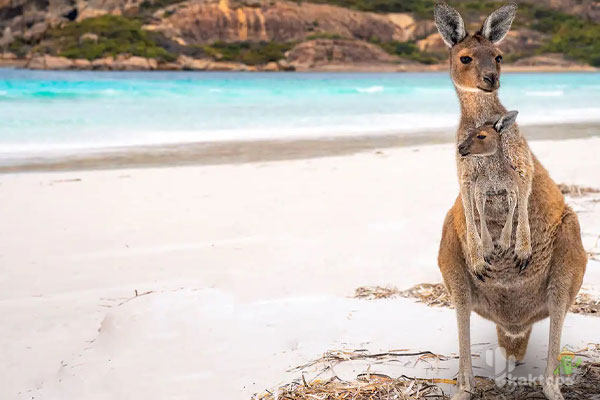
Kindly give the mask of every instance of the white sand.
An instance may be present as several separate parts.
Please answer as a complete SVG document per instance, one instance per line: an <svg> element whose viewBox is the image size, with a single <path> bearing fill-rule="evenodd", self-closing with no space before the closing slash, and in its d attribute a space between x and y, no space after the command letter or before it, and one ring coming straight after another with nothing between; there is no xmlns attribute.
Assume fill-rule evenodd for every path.
<svg viewBox="0 0 600 400"><path fill-rule="evenodd" d="M417 283L442 281L436 261L442 221L458 192L452 145L389 150L332 158L235 165L146 169L0 175L0 316L0 399L198 399L205 398L248 399L251 394L298 377L300 373L284 371L314 359L327 350L366 348L373 351L396 349L429 350L449 355L457 351L454 315L451 310L428 308L408 300L365 301L348 298L358 286L380 284L405 288ZM532 148L557 182L600 187L600 138L558 142L532 142ZM579 213L586 249L592 250L600 233L600 204L594 196L569 200ZM600 318L569 315L563 342L575 348L600 340ZM536 325L523 372L544 371L548 321ZM457 365L450 361L441 371L431 371L420 365L373 367L410 375L453 377ZM473 343L487 343L473 352L495 346L494 324L474 316ZM600 262L590 261L584 287L600 294ZM353 376L367 366L359 363L343 373ZM135 294L154 292L120 304Z"/></svg>

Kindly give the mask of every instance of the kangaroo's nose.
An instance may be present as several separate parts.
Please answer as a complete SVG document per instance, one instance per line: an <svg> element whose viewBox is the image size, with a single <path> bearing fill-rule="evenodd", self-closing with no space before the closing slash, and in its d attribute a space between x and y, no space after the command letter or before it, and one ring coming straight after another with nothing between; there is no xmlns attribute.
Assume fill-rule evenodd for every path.
<svg viewBox="0 0 600 400"><path fill-rule="evenodd" d="M492 88L496 87L496 86L498 82L498 74L494 72L495 73L490 73L484 74L482 79L486 84L488 87Z"/></svg>
<svg viewBox="0 0 600 400"><path fill-rule="evenodd" d="M465 155L466 157L469 153L468 147L463 145L460 145L458 148L459 154L464 157Z"/></svg>

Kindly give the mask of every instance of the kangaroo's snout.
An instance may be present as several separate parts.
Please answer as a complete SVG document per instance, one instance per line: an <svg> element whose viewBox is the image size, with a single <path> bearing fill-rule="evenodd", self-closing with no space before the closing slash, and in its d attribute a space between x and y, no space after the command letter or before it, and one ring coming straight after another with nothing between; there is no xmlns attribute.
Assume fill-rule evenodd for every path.
<svg viewBox="0 0 600 400"><path fill-rule="evenodd" d="M482 77L482 78L484 89L493 90L498 89L499 85L499 77L497 72L491 72L487 73L484 73Z"/></svg>
<svg viewBox="0 0 600 400"><path fill-rule="evenodd" d="M461 144L458 148L459 154L463 157L464 157L470 154L470 146L463 144Z"/></svg>

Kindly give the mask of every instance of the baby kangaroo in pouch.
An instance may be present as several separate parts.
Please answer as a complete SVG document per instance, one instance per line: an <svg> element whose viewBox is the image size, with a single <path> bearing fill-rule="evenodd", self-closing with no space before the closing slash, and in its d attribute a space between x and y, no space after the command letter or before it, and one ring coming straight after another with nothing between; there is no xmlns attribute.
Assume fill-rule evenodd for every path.
<svg viewBox="0 0 600 400"><path fill-rule="evenodd" d="M485 214L485 205L489 195L493 196L499 193L506 193L508 205L508 213L497 245L503 250L508 250L511 245L511 241L514 213L518 203L518 183L519 175L503 154L500 143L502 134L508 130L514 125L518 112L510 111L504 115L475 128L469 129L465 138L458 146L458 151L461 157L492 157L489 162L481 163L486 169L478 169L467 174L462 178L470 180L472 198L468 200L474 202L479 215L480 225L480 236L476 236L477 241L481 240L485 260L476 259L480 254L472 241L469 250L471 259L476 264L484 265L483 269L478 268L476 272L478 279L483 280L489 276L489 257L494 247L492 237L487 226ZM473 212L466 216L468 226L475 226L475 216ZM527 266L528 260L523 260L519 267L523 269Z"/></svg>
<svg viewBox="0 0 600 400"><path fill-rule="evenodd" d="M496 325L499 346L510 359L522 360L525 356L533 324L550 317L547 362L542 382L544 395L551 400L565 400L560 389L561 377L555 374L561 349L561 334L566 315L580 288L587 263L587 256L582 244L578 217L565 202L561 191L540 162L533 154L515 122L517 113L507 111L498 98L503 54L497 46L508 33L517 10L516 3L506 5L491 13L475 33L467 32L463 19L455 9L443 3L435 6L434 13L436 26L449 50L450 76L460 102L461 116L456 138L456 159L460 191L444 221L437 262L456 311L458 331L459 364L456 393L452 400L470 400L475 390L471 350L471 313L475 312ZM513 239L513 218L517 221Z"/></svg>

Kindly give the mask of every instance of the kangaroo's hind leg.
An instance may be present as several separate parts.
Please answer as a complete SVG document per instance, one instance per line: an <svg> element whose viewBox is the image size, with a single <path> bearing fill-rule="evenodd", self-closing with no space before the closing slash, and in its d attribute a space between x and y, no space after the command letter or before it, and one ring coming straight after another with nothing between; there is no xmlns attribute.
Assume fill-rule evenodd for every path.
<svg viewBox="0 0 600 400"><path fill-rule="evenodd" d="M489 257L493 250L493 240L487 226L485 211L485 207L487 198L487 194L485 188L478 184L477 183L474 192L474 197L477 210L479 215L480 221L480 231L483 249L483 253L485 258Z"/></svg>
<svg viewBox="0 0 600 400"><path fill-rule="evenodd" d="M512 230L513 226L514 213L517 203L517 194L515 190L508 190L508 197L507 195L508 205L509 209L506 221L501 233L500 237L499 244L502 250L506 250L510 247L511 243Z"/></svg>
<svg viewBox="0 0 600 400"><path fill-rule="evenodd" d="M547 299L550 318L550 325L548 355L547 367L545 373L544 386L544 393L549 400L563 400L559 385L560 375L555 373L559 364L559 357L561 349L561 335L565 316L581 286L587 263L587 257L581 241L579 224L576 215L568 208L557 231L550 267L550 272L547 290Z"/></svg>
<svg viewBox="0 0 600 400"><path fill-rule="evenodd" d="M461 187L461 197L463 205L466 223L466 237L468 257L474 273L480 280L484 281L490 267L489 263L485 261L482 241L477 231L474 214L474 189L472 183L464 183Z"/></svg>
<svg viewBox="0 0 600 400"><path fill-rule="evenodd" d="M517 179L518 191L518 221L516 231L516 236L515 253L518 260L518 264L521 270L525 269L529 263L531 257L532 251L531 236L530 229L528 208L531 189L531 180L525 176L521 176Z"/></svg>
<svg viewBox="0 0 600 400"><path fill-rule="evenodd" d="M470 336L470 320L472 307L471 300L471 289L468 268L463 253L461 244L453 222L452 212L450 212L445 219L438 258L438 262L444 281L445 285L451 296L456 309L456 314L458 327L459 351L458 390L451 400L470 400L474 387L474 378L472 364Z"/></svg>

